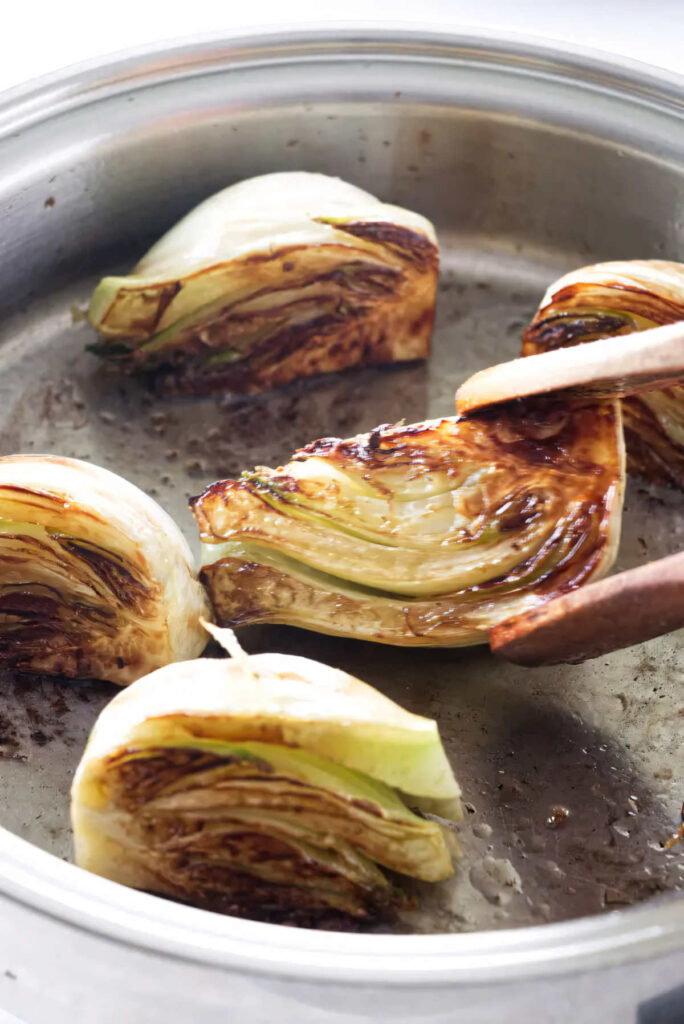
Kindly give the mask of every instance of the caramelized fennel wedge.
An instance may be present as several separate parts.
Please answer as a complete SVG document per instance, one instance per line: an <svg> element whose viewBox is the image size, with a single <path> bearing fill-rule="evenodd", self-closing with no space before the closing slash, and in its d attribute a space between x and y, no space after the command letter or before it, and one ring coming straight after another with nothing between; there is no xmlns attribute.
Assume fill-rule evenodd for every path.
<svg viewBox="0 0 684 1024"><path fill-rule="evenodd" d="M182 663L151 674L115 699L99 717L73 782L72 810L77 862L85 868L135 887L145 888L210 909L267 917L313 915L334 911L363 921L391 916L404 901L401 891L381 868L431 882L451 876L455 843L442 826L410 810L424 800L443 814L460 815L460 791L445 756L435 723L407 712L355 678L307 659L276 655L244 656L229 661L213 659Z"/></svg>
<svg viewBox="0 0 684 1024"><path fill-rule="evenodd" d="M219 619L224 623L283 622L324 632L400 644L460 645L485 641L489 627L539 603L548 596L602 575L611 565L618 539L624 478L620 415L616 402L576 409L537 401L520 410L466 420L447 419L406 426L386 426L349 440L325 439L298 451L287 465L274 471L261 467L237 480L215 483L192 503L203 546L203 576Z"/></svg>
<svg viewBox="0 0 684 1024"><path fill-rule="evenodd" d="M206 641L198 618L209 613L206 598L195 576L192 554L176 525L151 498L122 478L88 463L53 456L21 455L0 458L0 665L22 671L107 679L123 685L166 663L200 653Z"/></svg>
<svg viewBox="0 0 684 1024"><path fill-rule="evenodd" d="M206 200L169 231L126 277L106 277L93 294L88 316L101 338L93 350L129 370L153 370L164 387L187 392L231 391L241 393L261 391L300 377L354 366L424 358L429 352L437 279L438 249L433 226L422 216L378 201L373 196L335 178L299 172L264 175L227 188Z"/></svg>

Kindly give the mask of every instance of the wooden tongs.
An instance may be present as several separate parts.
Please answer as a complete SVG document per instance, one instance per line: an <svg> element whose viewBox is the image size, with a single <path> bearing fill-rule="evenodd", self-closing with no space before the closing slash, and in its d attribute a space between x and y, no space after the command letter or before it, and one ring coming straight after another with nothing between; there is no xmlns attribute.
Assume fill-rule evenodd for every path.
<svg viewBox="0 0 684 1024"><path fill-rule="evenodd" d="M516 663L530 666L579 662L645 641L684 626L684 552L615 575L553 599L538 609L513 618L491 629L489 638L491 650ZM527 397L556 393L565 398L588 397L617 398L684 382L684 321L628 335L600 340L507 362L476 373L460 387L456 395L457 411L463 416L497 404Z"/></svg>

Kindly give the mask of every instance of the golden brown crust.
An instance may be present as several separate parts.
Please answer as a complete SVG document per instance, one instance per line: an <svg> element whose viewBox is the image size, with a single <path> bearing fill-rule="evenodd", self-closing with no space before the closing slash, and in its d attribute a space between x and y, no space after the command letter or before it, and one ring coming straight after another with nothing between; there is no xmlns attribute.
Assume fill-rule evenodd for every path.
<svg viewBox="0 0 684 1024"><path fill-rule="evenodd" d="M155 659L155 641L164 650L166 643L163 621L156 625L161 594L159 586L150 578L148 566L136 541L124 535L92 510L79 506L77 520L80 527L87 522L89 530L108 534L112 547L105 549L83 535L77 537L60 533L59 526L68 522L69 502L56 494L13 485L1 485L0 498L5 513L17 517L15 532L0 532L0 666L24 672L54 673L71 677L110 678L112 671L127 669L135 676L138 665L143 673L148 658ZM21 524L28 518L36 535L22 532ZM57 573L55 585L49 584L50 572ZM65 593L56 583L62 575ZM48 567L45 576L41 577L41 566ZM120 613L125 613L125 627L121 620Z"/></svg>
<svg viewBox="0 0 684 1024"><path fill-rule="evenodd" d="M144 307L131 332L115 322L118 310L114 305L99 324L104 339L94 350L132 370L155 372L157 383L163 390L190 393L256 393L299 378L354 367L426 358L429 354L437 283L438 247L416 231L388 223L336 224L337 230L358 238L359 245L286 246L267 254L252 254L234 261L235 294L226 291L226 301L209 316L178 332L162 346L145 347L157 331L161 317L183 285L172 281L161 292L160 309L154 304Z"/></svg>
<svg viewBox="0 0 684 1024"><path fill-rule="evenodd" d="M126 813L126 829L135 840L134 849L145 851L144 868L150 887L159 893L205 909L265 920L321 924L322 919L339 915L339 922L389 920L406 899L373 865L365 878L344 871L344 857L363 833L352 812L356 805L361 813L379 815L379 809L366 801L350 800L275 774L272 765L251 755L217 754L198 749L165 747L140 750L122 749L108 759L104 785L110 805ZM310 843L320 842L320 848L292 838L287 826L268 820L269 811L277 816L287 812L296 838L298 822L320 824L320 832L309 831ZM189 805L182 812L173 809L174 794L190 794ZM264 820L243 820L240 813L250 808L263 812ZM341 861L326 856L332 833ZM202 797L211 801L211 808L202 811ZM196 811L191 810L193 793L199 800Z"/></svg>
<svg viewBox="0 0 684 1024"><path fill-rule="evenodd" d="M621 502L621 468L615 407L611 403L574 409L546 401L518 405L493 414L398 427L385 426L353 439L324 438L296 452L290 464L275 471L261 468L237 481L216 482L191 503L207 553L202 576L220 621L234 625L258 622L282 622L334 634L355 636L402 645L459 644L477 642L495 622L516 612L519 602L576 587L608 566L614 541L614 518ZM454 509L467 520L433 536L418 562L425 579L437 557L434 593L408 593L403 589L416 560L414 548L422 542L410 532L391 535L392 553L384 585L363 585L365 566L383 557L381 533L374 539L354 536L355 504L334 484L296 475L297 464L314 458L369 486L391 516L397 486L420 487L424 484L454 492ZM488 559L491 531L512 551L521 550L503 569L487 568L476 584L451 589L441 584L463 557ZM228 540L248 546L245 553L211 555L212 546ZM485 472L487 483L458 492L470 473ZM293 571L269 560L269 552L287 556ZM528 543L541 524L549 524L545 539ZM305 563L326 576L315 577L297 572Z"/></svg>

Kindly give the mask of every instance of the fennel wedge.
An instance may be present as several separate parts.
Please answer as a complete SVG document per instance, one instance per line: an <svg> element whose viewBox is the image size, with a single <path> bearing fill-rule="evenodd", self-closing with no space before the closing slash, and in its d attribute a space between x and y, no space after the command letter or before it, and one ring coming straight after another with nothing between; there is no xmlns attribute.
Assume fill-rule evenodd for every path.
<svg viewBox="0 0 684 1024"><path fill-rule="evenodd" d="M466 420L451 418L410 425L385 426L351 439L324 438L295 453L290 462L276 470L260 467L236 480L219 481L191 502L203 545L201 574L220 622L230 625L275 621L328 633L402 645L458 646L486 642L489 629L507 618L536 607L552 595L604 574L612 564L619 537L624 480L624 458L619 406L613 402L577 408L543 401Z"/></svg>
<svg viewBox="0 0 684 1024"><path fill-rule="evenodd" d="M198 619L207 613L207 600L196 577L189 547L171 518L145 493L109 471L81 461L45 455L19 455L0 458L0 665L21 671L105 679L124 685L169 662L199 655L207 639Z"/></svg>
<svg viewBox="0 0 684 1024"><path fill-rule="evenodd" d="M634 260L598 264L570 272L550 286L532 323L524 335L523 356L609 336L617 336L684 319L684 264L657 260ZM656 481L684 488L684 384L622 398L628 469Z"/></svg>
<svg viewBox="0 0 684 1024"><path fill-rule="evenodd" d="M320 174L291 172L264 175L233 185L204 201L158 241L127 277L104 277L93 295L88 316L101 338L92 350L128 369L154 371L164 387L185 392L258 392L304 376L356 366L422 358L428 356L437 281L438 249L433 226L418 214L383 203L350 184Z"/></svg>
<svg viewBox="0 0 684 1024"><path fill-rule="evenodd" d="M305 658L273 654L247 656L240 653L233 659L201 659L166 667L142 679L112 701L98 718L73 782L72 813L77 863L88 870L131 886L156 892L208 909L297 924L321 923L330 914L368 920L391 917L403 903L401 891L383 869L431 882L450 877L455 846L443 826L408 809L425 801L450 817L460 817L460 791L444 753L435 722L409 713L354 677ZM223 642L226 630L211 630Z"/></svg>

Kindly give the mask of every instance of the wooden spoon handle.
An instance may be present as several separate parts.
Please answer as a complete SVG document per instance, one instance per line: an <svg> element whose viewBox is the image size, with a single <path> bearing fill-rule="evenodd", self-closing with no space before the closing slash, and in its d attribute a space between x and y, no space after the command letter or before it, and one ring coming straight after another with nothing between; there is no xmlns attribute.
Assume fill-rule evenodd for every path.
<svg viewBox="0 0 684 1024"><path fill-rule="evenodd" d="M489 640L492 651L516 663L529 666L581 662L609 652L634 645L684 626L684 551L589 585L551 600L539 609L503 622L490 631Z"/></svg>
<svg viewBox="0 0 684 1024"><path fill-rule="evenodd" d="M656 389L684 380L684 322L678 322L627 335L607 338L568 348L564 348L503 363L476 373L459 388L456 394L457 413L466 415L482 408L519 398L556 392L571 396L616 398L646 390Z"/></svg>

